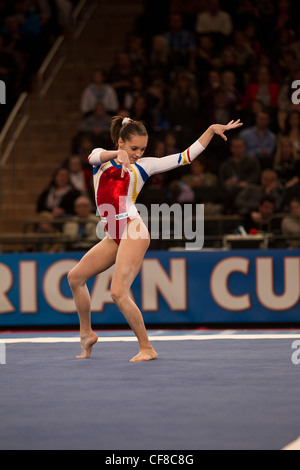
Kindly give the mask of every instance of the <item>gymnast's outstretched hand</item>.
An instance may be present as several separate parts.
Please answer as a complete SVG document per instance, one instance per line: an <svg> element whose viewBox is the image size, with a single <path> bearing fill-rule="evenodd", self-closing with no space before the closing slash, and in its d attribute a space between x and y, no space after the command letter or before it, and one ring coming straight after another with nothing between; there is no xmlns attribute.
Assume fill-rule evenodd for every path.
<svg viewBox="0 0 300 470"><path fill-rule="evenodd" d="M236 121L232 120L226 125L215 124L212 126L213 128L214 133L221 136L226 142L227 140L227 138L224 132L238 128L242 126L244 124L240 122L240 118Z"/></svg>

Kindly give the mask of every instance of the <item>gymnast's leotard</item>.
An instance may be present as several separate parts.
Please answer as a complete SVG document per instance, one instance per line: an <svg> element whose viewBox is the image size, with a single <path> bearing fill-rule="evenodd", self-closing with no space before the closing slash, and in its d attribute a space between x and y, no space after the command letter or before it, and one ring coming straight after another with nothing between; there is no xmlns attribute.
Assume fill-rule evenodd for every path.
<svg viewBox="0 0 300 470"><path fill-rule="evenodd" d="M88 158L90 164L93 165L93 174L96 205L105 229L109 237L114 239L118 245L126 225L131 220L140 217L135 204L138 195L148 177L152 176L153 174L165 172L174 168L191 163L205 148L197 141L184 152L159 158L151 157L142 157L138 162L131 165L132 172L125 172L124 177L121 177L122 165L117 163L113 160L103 163L101 160L101 153L105 150L101 148L94 149Z"/></svg>

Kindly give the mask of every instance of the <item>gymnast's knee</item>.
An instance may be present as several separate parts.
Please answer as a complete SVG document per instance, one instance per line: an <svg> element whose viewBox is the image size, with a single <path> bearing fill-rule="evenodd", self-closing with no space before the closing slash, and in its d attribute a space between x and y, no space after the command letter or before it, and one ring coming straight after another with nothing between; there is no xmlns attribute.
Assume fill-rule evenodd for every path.
<svg viewBox="0 0 300 470"><path fill-rule="evenodd" d="M82 281L81 277L78 275L78 271L75 266L75 268L71 269L68 274L67 276L68 282L71 288L72 289L77 287L83 284Z"/></svg>
<svg viewBox="0 0 300 470"><path fill-rule="evenodd" d="M127 296L123 289L117 286L116 287L112 286L110 291L111 297L114 303L118 305L120 304L125 297L127 297Z"/></svg>

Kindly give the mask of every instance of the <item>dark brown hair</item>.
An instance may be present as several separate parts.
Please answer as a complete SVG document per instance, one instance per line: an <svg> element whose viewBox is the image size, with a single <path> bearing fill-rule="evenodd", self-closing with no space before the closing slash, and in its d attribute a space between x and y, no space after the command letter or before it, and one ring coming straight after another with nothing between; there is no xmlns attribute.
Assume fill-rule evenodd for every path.
<svg viewBox="0 0 300 470"><path fill-rule="evenodd" d="M132 119L126 118L122 116L113 116L110 129L111 138L114 144L118 144L119 137L124 141L130 140L131 136L148 136L148 134L144 124L138 121L133 121ZM123 123L124 119L126 121Z"/></svg>

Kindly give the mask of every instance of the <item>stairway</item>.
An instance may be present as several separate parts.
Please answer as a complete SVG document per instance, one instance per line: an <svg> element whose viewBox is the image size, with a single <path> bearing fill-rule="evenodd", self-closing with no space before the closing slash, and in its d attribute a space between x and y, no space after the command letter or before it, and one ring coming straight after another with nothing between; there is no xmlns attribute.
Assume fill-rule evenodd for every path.
<svg viewBox="0 0 300 470"><path fill-rule="evenodd" d="M98 65L107 71L114 61L116 53L123 49L126 35L133 30L136 18L143 12L144 0L99 0L94 2L94 11L80 36L80 40L75 44L73 38L65 38L63 48L65 60L51 87L46 98L41 101L38 94L38 84L34 83L34 88L28 97L29 105L29 121L24 131L18 140L8 161L2 170L0 220L0 234L11 232L21 232L26 222L36 216L36 202L39 195L50 182L53 172L70 154L72 139L76 133L78 122L80 118L79 104L82 91L90 81L92 69Z"/></svg>

